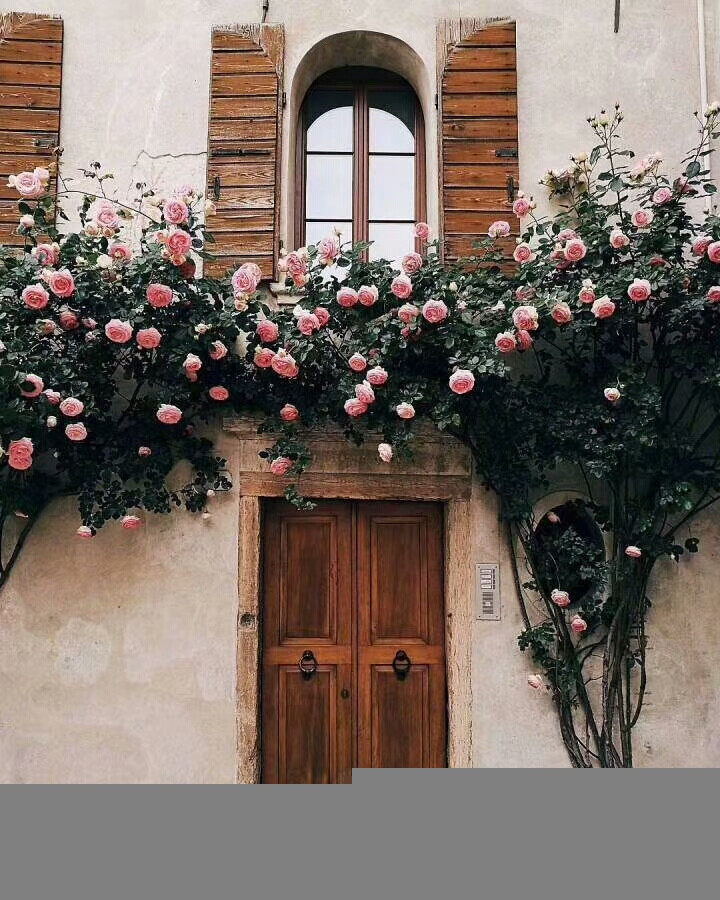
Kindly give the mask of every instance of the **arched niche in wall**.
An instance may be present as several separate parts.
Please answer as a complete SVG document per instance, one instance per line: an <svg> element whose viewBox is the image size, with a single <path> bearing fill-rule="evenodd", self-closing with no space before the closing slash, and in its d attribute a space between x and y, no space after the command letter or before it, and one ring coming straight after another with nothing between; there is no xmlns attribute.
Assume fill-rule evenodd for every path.
<svg viewBox="0 0 720 900"><path fill-rule="evenodd" d="M432 116L434 91L434 70L430 72L426 63L410 45L394 36L378 32L357 30L337 33L321 39L305 54L296 68L288 100L289 112L288 120L291 125L288 190L288 214L285 231L287 239L291 244L296 211L294 186L297 182L296 151L298 117L305 95L316 80L331 70L357 66L387 70L403 77L413 88L420 102L426 125L427 186L435 184L436 161L434 140L428 140L428 135L434 132ZM428 190L428 201L433 196ZM428 203L429 208L434 208L433 203Z"/></svg>

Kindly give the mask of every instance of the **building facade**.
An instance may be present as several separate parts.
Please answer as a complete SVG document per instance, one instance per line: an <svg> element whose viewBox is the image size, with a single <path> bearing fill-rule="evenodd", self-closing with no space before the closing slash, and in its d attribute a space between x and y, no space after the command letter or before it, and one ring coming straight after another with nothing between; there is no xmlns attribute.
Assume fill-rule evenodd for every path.
<svg viewBox="0 0 720 900"><path fill-rule="evenodd" d="M40 152L58 131L65 177L99 159L112 174L120 200L141 181L165 191L189 183L217 198L218 268L255 258L273 286L277 251L298 245L336 223L358 238L373 238L391 253L403 250L408 225L421 216L442 236L448 256L464 253L519 186L545 204L538 178L591 144L586 116L619 101L625 113L625 136L641 154L660 149L669 167L676 167L695 137L692 113L720 93L720 6L712 0L620 0L617 17L613 2L546 0L426 0L413 4L349 0L330 5L312 0L154 0L26 0L17 11L60 17L52 36L0 54L0 176L13 173L24 151ZM278 551L270 528L273 488L256 455L262 446L249 423L232 421L215 436L235 482L233 492L213 500L210 520L180 514L149 519L141 531L125 533L108 526L89 544L74 540L77 515L71 498L55 504L36 526L0 599L0 782L230 782L267 779L270 724L263 717L263 665L271 657L262 633L268 561ZM411 763L485 767L567 767L551 700L527 689L528 660L516 648L521 621L501 525L493 498L480 486L464 453L428 435L414 464L411 490L331 433L318 438L311 494L361 522L368 504L426 502L433 505L442 543L427 547L427 560L442 558L439 618L434 638L443 655L426 663L443 667L440 705L449 711L442 731L417 735L430 749ZM691 526L704 550L697 557L657 566L650 619L650 696L637 732L637 766L714 766L720 764L720 680L715 665L720 638L715 593L720 519L709 514ZM499 565L500 619L477 619L477 565ZM537 499L543 511L579 494L578 485L560 475L549 496ZM370 750L356 764L404 764ZM398 138L388 124L375 144L372 122L404 123ZM403 505L374 512L404 521L411 515ZM364 210L346 199L360 183L367 201ZM6 227L10 194L0 193L0 228ZM355 128L343 131L343 109L355 109Z"/></svg>

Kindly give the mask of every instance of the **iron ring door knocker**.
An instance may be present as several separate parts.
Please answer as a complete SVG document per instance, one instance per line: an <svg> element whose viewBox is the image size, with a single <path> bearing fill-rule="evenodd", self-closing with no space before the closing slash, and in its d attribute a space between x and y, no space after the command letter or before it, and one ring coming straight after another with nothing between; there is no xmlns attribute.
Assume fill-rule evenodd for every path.
<svg viewBox="0 0 720 900"><path fill-rule="evenodd" d="M399 681L404 681L411 668L411 661L405 650L398 650L392 663L392 667Z"/></svg>
<svg viewBox="0 0 720 900"><path fill-rule="evenodd" d="M310 680L317 669L318 665L316 658L311 650L305 650L302 655L298 663L298 667L305 680Z"/></svg>

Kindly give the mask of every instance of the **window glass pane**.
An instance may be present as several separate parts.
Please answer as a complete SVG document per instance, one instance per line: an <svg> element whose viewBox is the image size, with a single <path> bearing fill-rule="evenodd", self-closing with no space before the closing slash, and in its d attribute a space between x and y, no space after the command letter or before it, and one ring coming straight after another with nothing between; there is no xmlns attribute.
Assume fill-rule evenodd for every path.
<svg viewBox="0 0 720 900"><path fill-rule="evenodd" d="M352 219L353 211L352 187L353 183L353 156L322 155L307 155L306 208L306 218L319 219L330 219L336 217L343 220Z"/></svg>
<svg viewBox="0 0 720 900"><path fill-rule="evenodd" d="M415 218L415 157L370 156L369 210L371 220L410 220Z"/></svg>
<svg viewBox="0 0 720 900"><path fill-rule="evenodd" d="M389 224L385 223L369 223L369 239L374 242L370 247L369 256L371 260L386 259L394 263L396 268L400 269L400 261L404 255L415 249L414 223Z"/></svg>
<svg viewBox="0 0 720 900"><path fill-rule="evenodd" d="M319 222L315 221L306 223L306 236L305 241L306 245L317 244L317 242L329 236L333 236L335 227L342 232L340 239L341 244L352 241L352 221L339 221L325 221Z"/></svg>
<svg viewBox="0 0 720 900"><path fill-rule="evenodd" d="M308 151L318 151L353 152L353 93L349 91L338 91L314 89L308 95L306 102L307 146Z"/></svg>
<svg viewBox="0 0 720 900"><path fill-rule="evenodd" d="M386 91L369 91L370 147L370 152L415 152L415 102L413 94L406 90L390 90Z"/></svg>

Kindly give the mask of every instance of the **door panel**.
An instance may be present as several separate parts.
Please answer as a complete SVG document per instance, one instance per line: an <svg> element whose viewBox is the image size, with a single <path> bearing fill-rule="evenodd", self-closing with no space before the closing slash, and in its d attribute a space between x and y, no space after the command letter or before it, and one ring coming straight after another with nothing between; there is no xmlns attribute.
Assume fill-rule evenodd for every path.
<svg viewBox="0 0 720 900"><path fill-rule="evenodd" d="M298 511L285 501L271 501L265 507L263 558L264 562L262 715L263 781L287 783L348 783L353 765L365 767L440 767L445 765L446 723L442 535L442 507L427 503L355 503L347 501L323 502L311 511ZM302 654L312 652L310 677L304 677L297 666ZM392 668L399 650L411 661L408 673Z"/></svg>

